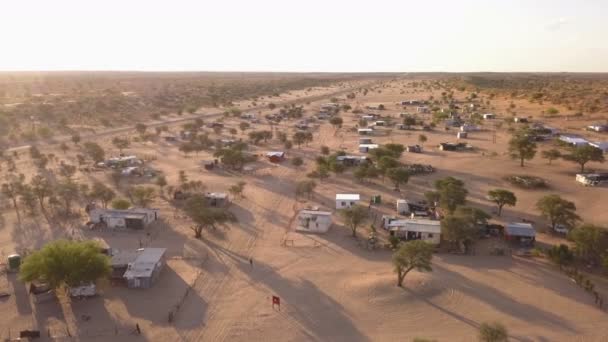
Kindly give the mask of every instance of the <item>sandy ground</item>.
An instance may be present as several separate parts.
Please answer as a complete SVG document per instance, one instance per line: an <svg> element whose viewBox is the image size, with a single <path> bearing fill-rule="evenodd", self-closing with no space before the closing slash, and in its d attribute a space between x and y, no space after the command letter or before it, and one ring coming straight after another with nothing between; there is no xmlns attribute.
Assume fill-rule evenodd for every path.
<svg viewBox="0 0 608 342"><path fill-rule="evenodd" d="M4 210L0 234L0 247L4 256L22 248L35 248L52 239L69 236L100 239L117 248L136 248L142 246L168 247L170 260L158 283L149 290L132 290L104 285L102 296L89 300L70 302L64 299L36 304L26 295L24 286L12 275L0 277L0 289L15 293L8 299L0 300L0 332L3 338L21 329L36 327L68 340L66 326L75 340L90 341L257 341L408 341L417 336L445 341L474 341L480 323L498 320L508 327L512 341L606 341L608 337L608 314L594 306L593 299L558 270L541 259L487 255L487 246L500 241L480 242L473 256L435 254L432 273L413 272L405 279L405 288L396 288L388 250L369 251L358 244L336 214L333 228L325 235L305 235L293 232L293 220L298 209L312 205L333 210L335 192L359 192L366 201L372 194L382 194L385 203L372 209L376 214L393 213L394 198L422 199L422 194L431 188L434 180L449 175L465 180L471 204L491 212L496 209L484 198L488 190L497 187L512 188L502 179L505 175L525 173L541 176L549 181L550 189L539 191L515 190L518 200L516 207L506 207L501 222L527 218L543 225L533 205L544 194L557 193L575 202L584 221L608 225L608 216L602 204L607 197L605 188L583 188L573 181L577 166L560 160L550 166L538 157L522 168L505 154L508 135L504 129L499 131L494 144L491 132L474 132L467 141L479 149L475 152L442 152L434 148L439 142L456 140L454 131L423 132L428 137L423 154L404 154L401 161L431 164L439 170L433 175L413 177L398 195L390 183L379 180L361 185L349 173L320 182L313 199L307 202L294 199L295 180L305 179L323 145L356 153L358 136L348 129L356 125L355 116L346 112L344 127L337 132L326 123L315 130L313 144L288 151L288 158L299 156L305 159L305 165L296 169L287 162L277 165L261 160L255 164L256 172L244 175L223 171L201 171L201 161L212 157L206 152L184 158L175 145L164 143L134 143L128 151L151 157L150 165L166 174L170 184L177 184L178 170L185 170L190 179L201 179L210 191L224 191L239 180L247 182L244 199L234 199L231 208L240 221L226 229L205 232L202 240L193 239L189 221L161 197L154 204L162 210L162 222L141 233L84 231L78 223L49 227L43 217L18 224L11 209ZM406 80L349 102L355 107L378 102L388 106L384 114L396 115L402 110L394 104L402 99L427 98L430 94L411 90ZM390 135L372 137L376 141L415 144L421 132L392 130ZM582 127L587 121L574 122L556 118L548 122L555 127ZM252 149L256 154L281 148L276 140ZM91 178L108 181L103 172L77 175L82 182ZM608 287L605 278L596 278L598 289L607 297ZM540 233L540 242L555 243L563 239ZM539 109L521 102L521 110L532 116ZM493 101L496 114L510 101L500 99ZM22 173L32 171L25 157L18 162ZM308 116L326 99L307 104ZM271 307L272 295L281 297L281 309ZM173 322L168 323L168 312L181 303ZM294 131L288 121L275 128L280 131ZM133 336L134 324L140 324L143 335ZM236 127L238 120L227 120L226 125ZM365 237L368 224L358 232ZM109 136L102 141L109 146Z"/></svg>

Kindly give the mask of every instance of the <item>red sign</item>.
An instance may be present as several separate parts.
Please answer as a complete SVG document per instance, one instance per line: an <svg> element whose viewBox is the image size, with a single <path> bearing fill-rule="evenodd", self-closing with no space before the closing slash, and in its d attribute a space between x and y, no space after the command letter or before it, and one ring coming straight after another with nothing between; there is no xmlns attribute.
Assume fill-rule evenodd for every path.
<svg viewBox="0 0 608 342"><path fill-rule="evenodd" d="M279 305L280 307L280 298L277 296L272 296L272 302L273 306L275 305Z"/></svg>

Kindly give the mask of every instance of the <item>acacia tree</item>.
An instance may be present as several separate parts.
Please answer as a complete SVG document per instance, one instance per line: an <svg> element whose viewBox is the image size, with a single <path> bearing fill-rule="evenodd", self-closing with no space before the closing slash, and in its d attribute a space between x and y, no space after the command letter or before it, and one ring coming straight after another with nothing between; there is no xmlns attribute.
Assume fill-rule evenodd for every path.
<svg viewBox="0 0 608 342"><path fill-rule="evenodd" d="M510 191L503 189L495 189L489 191L488 194L489 199L497 204L498 209L497 216L501 216L503 205L516 206L517 199L514 193Z"/></svg>
<svg viewBox="0 0 608 342"><path fill-rule="evenodd" d="M334 135L336 134L338 130L342 127L343 121L343 119L342 118L338 116L333 116L329 121L329 122L334 128Z"/></svg>
<svg viewBox="0 0 608 342"><path fill-rule="evenodd" d="M129 194L132 198L132 202L137 205L143 207L148 207L155 198L156 197L155 188L148 186L137 186L129 189Z"/></svg>
<svg viewBox="0 0 608 342"><path fill-rule="evenodd" d="M543 196L536 205L542 216L550 221L550 225L553 230L555 229L557 225L562 225L568 228L573 227L580 218L576 213L576 207L574 203L566 200L555 194Z"/></svg>
<svg viewBox="0 0 608 342"><path fill-rule="evenodd" d="M195 234L195 238L199 239L202 237L202 233L205 228L209 228L216 229L217 225L229 222L236 222L236 216L231 212L224 208L212 208L208 207L206 199L201 195L194 195L187 200L185 208L186 214L193 220L194 224L191 228Z"/></svg>
<svg viewBox="0 0 608 342"><path fill-rule="evenodd" d="M451 215L446 215L441 221L441 230L442 238L454 244L458 245L459 249L464 245L464 253L468 252L468 245L476 238L477 231L470 217Z"/></svg>
<svg viewBox="0 0 608 342"><path fill-rule="evenodd" d="M53 193L53 187L49 180L45 177L41 175L37 175L32 178L30 183L33 193L38 200L41 209L44 213L45 209L44 202L46 198L50 197Z"/></svg>
<svg viewBox="0 0 608 342"><path fill-rule="evenodd" d="M118 148L120 153L122 154L123 150L129 147L130 146L130 142L128 138L115 137L114 139L113 137L112 144L117 148Z"/></svg>
<svg viewBox="0 0 608 342"><path fill-rule="evenodd" d="M159 192L162 196L163 194L163 188L168 184L165 176L164 175L160 175L156 177L155 183L159 188Z"/></svg>
<svg viewBox="0 0 608 342"><path fill-rule="evenodd" d="M18 221L22 220L21 219L20 213L18 205L18 198L20 193L20 189L23 187L23 183L26 177L22 174L17 175L11 174L7 176L7 181L1 185L1 190L2 194L11 200L16 213Z"/></svg>
<svg viewBox="0 0 608 342"><path fill-rule="evenodd" d="M392 260L395 272L397 273L397 286L402 287L404 278L411 270L415 269L421 272L427 272L432 271L431 263L434 247L430 244L421 240L413 240L401 244L398 250L393 255Z"/></svg>
<svg viewBox="0 0 608 342"><path fill-rule="evenodd" d="M585 145L583 146L579 146L574 148L571 153L563 156L562 155L563 159L576 163L580 165L580 171L582 174L585 170L585 166L587 162L594 161L602 163L606 160L605 159L602 150L593 146L589 145Z"/></svg>
<svg viewBox="0 0 608 342"><path fill-rule="evenodd" d="M317 184L312 180L304 180L297 183L296 184L296 197L302 195L306 194L309 199L312 198L314 190Z"/></svg>
<svg viewBox="0 0 608 342"><path fill-rule="evenodd" d="M362 206L358 205L353 205L352 207L339 210L341 215L345 221L346 225L351 229L353 237L357 237L356 233L357 229L368 217L368 213L367 209Z"/></svg>
<svg viewBox="0 0 608 342"><path fill-rule="evenodd" d="M97 143L91 142L86 142L84 145L85 153L96 163L102 162L105 158L105 152L103 148L99 145Z"/></svg>
<svg viewBox="0 0 608 342"><path fill-rule="evenodd" d="M429 193L424 196L437 198L439 203L440 207L446 209L449 213L453 213L457 206L465 204L468 191L464 187L464 182L453 177L446 177L435 182L436 194Z"/></svg>
<svg viewBox="0 0 608 342"><path fill-rule="evenodd" d="M55 191L59 198L63 202L65 213L67 214L71 213L72 203L80 197L80 189L77 183L69 180L61 182L57 184Z"/></svg>
<svg viewBox="0 0 608 342"><path fill-rule="evenodd" d="M560 151L556 149L551 149L549 150L545 150L541 152L541 156L549 161L549 165L551 165L552 161L555 160L559 159L562 156Z"/></svg>
<svg viewBox="0 0 608 342"><path fill-rule="evenodd" d="M22 281L43 281L49 284L52 288L56 289L65 286L77 286L83 283L90 283L111 274L110 260L108 256L100 253L101 247L99 244L93 241L75 241L59 240L47 244L40 250L32 253L25 258L20 268L20 277Z"/></svg>
<svg viewBox="0 0 608 342"><path fill-rule="evenodd" d="M232 195L236 197L237 196L241 198L244 198L243 192L246 185L246 182L242 181L239 181L239 182L231 186L230 187L228 190Z"/></svg>
<svg viewBox="0 0 608 342"><path fill-rule="evenodd" d="M410 175L409 171L403 167L398 167L394 168L391 168L387 170L387 174L388 178L392 181L396 189L399 190L401 184L405 184L408 182Z"/></svg>
<svg viewBox="0 0 608 342"><path fill-rule="evenodd" d="M602 256L608 249L608 231L606 228L590 224L585 224L574 229L569 233L569 237L575 244L575 253L585 261L591 263L598 263L602 257Z"/></svg>
<svg viewBox="0 0 608 342"><path fill-rule="evenodd" d="M99 182L95 182L89 194L89 196L93 199L99 200L101 203L103 208L107 208L108 204L114 199L116 195L114 191L110 188Z"/></svg>
<svg viewBox="0 0 608 342"><path fill-rule="evenodd" d="M537 144L524 132L519 132L514 135L509 142L508 150L511 158L520 160L520 166L523 167L524 165L524 160L529 160L533 159L536 153Z"/></svg>

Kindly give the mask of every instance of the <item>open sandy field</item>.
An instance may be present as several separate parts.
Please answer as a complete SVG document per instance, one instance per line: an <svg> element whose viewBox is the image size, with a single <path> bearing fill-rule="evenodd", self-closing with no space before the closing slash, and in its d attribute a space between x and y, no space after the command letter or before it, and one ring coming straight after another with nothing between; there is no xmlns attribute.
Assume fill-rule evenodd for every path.
<svg viewBox="0 0 608 342"><path fill-rule="evenodd" d="M294 220L298 209L313 206L335 211L334 195L341 192L360 193L365 202L374 194L382 194L383 204L371 207L372 217L393 213L395 198L422 199L435 180L450 175L465 181L471 205L493 213L494 205L485 199L488 189L512 188L502 177L522 173L540 176L549 181L548 190L513 190L519 199L516 207L506 207L498 223L527 219L536 222L541 231L545 225L534 205L544 194L557 193L576 204L583 221L608 227L607 188L585 188L574 183L577 165L559 160L550 165L538 156L522 168L506 154L509 134L504 126L495 133L488 123L483 131L471 133L467 142L477 148L471 152L447 152L436 149L439 142L456 142L455 130L444 131L442 127L429 132L389 129L372 139L379 143L417 144L420 132L428 137L422 154L403 153L402 162L434 165L438 172L414 177L397 193L388 181L355 182L350 171L319 182L312 200L295 199L295 183L312 170L321 146L357 154L356 114L342 113L345 125L337 131L325 121L313 129L314 142L287 151L287 158L302 157L305 165L295 168L288 161L273 165L262 158L254 164L255 171L245 174L223 170L205 171L201 161L213 159L211 151L184 156L175 144L163 142L133 142L127 152L148 157L150 166L165 173L169 184L177 184L180 169L192 180L201 180L209 191L225 191L239 180L247 182L243 198L234 198L230 208L239 220L228 228L204 232L201 240L194 239L190 221L163 196L156 198L154 206L161 209L162 221L141 232L101 232L84 229L85 218L50 226L42 216L18 221L9 205L3 210L0 223L0 247L3 257L13 252L36 248L55 238L98 238L119 249L147 246L169 248L169 262L153 289L135 290L101 284L102 294L94 299L71 302L65 298L34 304L14 273L0 277L0 290L13 293L8 299L0 299L0 337L14 336L18 330L36 327L57 339L89 341L409 341L418 336L441 341L474 341L481 322L500 321L509 329L511 341L608 341L608 313L595 305L592 297L545 259L488 255L489 247L502 241L485 241L476 246L475 255L434 254L433 272L408 274L403 288L397 287L388 249L366 250L334 214L333 228L324 235L307 235L294 232ZM433 94L412 88L410 79L385 81L386 86L348 100L341 94L340 99L354 108L381 103L387 107L381 114L397 118L402 109L396 102L412 99L426 99ZM308 117L330 99L322 96L348 90L354 84L284 94L273 102L314 98L303 103ZM578 133L595 118L566 119L562 117L542 120L551 126ZM516 100L519 115L540 117L540 106ZM78 147L74 147L65 155L53 144L44 151L74 164ZM99 180L111 185L106 171L76 174L80 182ZM250 148L256 154L283 149L281 144L275 139ZM19 171L31 176L34 169L26 153L17 161ZM492 112L502 115L511 100L495 98ZM119 152L111 146L111 135L91 139L105 146L109 155ZM594 278L598 291L608 297L608 280L599 276ZM539 233L538 242L552 244L565 241L553 235ZM294 132L294 121L285 121L274 127L275 132ZM239 119L225 119L225 128L238 127ZM281 297L280 310L271 306L271 296ZM172 323L168 321L168 312L179 306ZM370 222L359 231L359 236L367 236ZM270 129L269 125L260 122L251 129ZM589 163L588 168L606 169L606 165ZM213 108L201 108L198 113L215 113ZM244 110L253 104L244 101L237 105ZM142 335L133 335L135 324L140 326ZM248 139L240 130L234 137ZM540 143L540 150L549 148L549 143ZM464 98L464 93L455 92L455 98ZM274 112L259 108L261 115ZM224 128L223 138L232 138ZM381 239L386 239L386 232L380 231ZM177 124L169 129L178 132Z"/></svg>

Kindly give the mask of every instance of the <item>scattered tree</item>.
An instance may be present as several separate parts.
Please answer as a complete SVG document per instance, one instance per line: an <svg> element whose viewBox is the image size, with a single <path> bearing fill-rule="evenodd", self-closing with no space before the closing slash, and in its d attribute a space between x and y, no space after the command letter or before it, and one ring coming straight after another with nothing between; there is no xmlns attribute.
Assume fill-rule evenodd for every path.
<svg viewBox="0 0 608 342"><path fill-rule="evenodd" d="M549 150L545 150L541 152L541 156L545 159L547 159L549 163L550 166L552 162L554 160L560 159L559 158L562 156L560 151L556 149L551 149Z"/></svg>
<svg viewBox="0 0 608 342"><path fill-rule="evenodd" d="M118 148L120 153L122 154L123 150L129 147L130 143L129 139L127 138L115 137L114 139L113 137L112 144L117 148Z"/></svg>
<svg viewBox="0 0 608 342"><path fill-rule="evenodd" d="M509 142L509 147L508 147L510 155L513 159L520 159L520 166L523 167L524 165L524 160L529 160L533 159L536 153L536 149L537 147L536 143L532 140L528 134L526 134L527 131L519 132L514 135Z"/></svg>
<svg viewBox="0 0 608 342"><path fill-rule="evenodd" d="M440 207L446 209L449 213L453 213L457 206L466 204L466 199L468 192L464 187L464 182L460 180L453 177L446 177L435 182L435 187L437 190L437 195L439 202Z"/></svg>
<svg viewBox="0 0 608 342"><path fill-rule="evenodd" d="M592 161L603 163L605 160L602 150L593 146L589 145L584 145L573 148L571 153L566 155L562 155L563 159L576 163L580 165L580 172L583 173L585 172L585 164Z"/></svg>
<svg viewBox="0 0 608 342"><path fill-rule="evenodd" d="M501 217L502 210L505 205L514 206L516 205L517 199L514 193L510 191L503 189L495 189L488 192L489 199L497 204L498 210L497 215Z"/></svg>
<svg viewBox="0 0 608 342"><path fill-rule="evenodd" d="M116 198L118 199L114 199L111 203L111 207L114 209L119 210L125 210L130 208L131 207L131 203L129 200L120 198Z"/></svg>
<svg viewBox="0 0 608 342"><path fill-rule="evenodd" d="M560 267L561 270L564 265L570 264L574 260L574 256L572 252L567 245L563 244L558 245L560 246L553 246L547 250L547 254L550 260Z"/></svg>
<svg viewBox="0 0 608 342"><path fill-rule="evenodd" d="M315 188L317 184L312 180L304 180L296 183L296 197L299 196L306 194L309 199L312 198L313 193Z"/></svg>
<svg viewBox="0 0 608 342"><path fill-rule="evenodd" d="M398 277L397 282L397 287L402 287L404 278L411 270L415 269L421 272L427 272L432 271L431 263L434 247L430 244L421 240L413 240L401 244L398 250L393 255L392 259L395 271Z"/></svg>
<svg viewBox="0 0 608 342"><path fill-rule="evenodd" d="M231 186L228 190L232 195L236 197L237 196L241 198L243 198L244 197L243 192L246 184L247 183L243 181L239 181L238 183Z"/></svg>
<svg viewBox="0 0 608 342"><path fill-rule="evenodd" d="M295 157L291 159L291 162L293 166L298 167L304 164L302 157Z"/></svg>
<svg viewBox="0 0 608 342"><path fill-rule="evenodd" d="M80 135L79 134L75 134L71 136L71 141L72 141L74 145L78 145L80 143L81 139Z"/></svg>
<svg viewBox="0 0 608 342"><path fill-rule="evenodd" d="M357 237L356 233L357 229L368 217L368 213L367 209L362 206L358 205L353 205L352 207L343 209L340 210L340 213L345 221L346 225L351 229L353 237Z"/></svg>
<svg viewBox="0 0 608 342"><path fill-rule="evenodd" d="M387 170L387 174L388 178L392 181L396 189L399 190L401 184L405 184L408 182L410 175L409 171L406 168L402 167L397 167L395 168L391 168Z"/></svg>
<svg viewBox="0 0 608 342"><path fill-rule="evenodd" d="M105 152L103 148L99 145L97 143L91 142L86 142L84 145L85 153L96 163L102 162L105 158Z"/></svg>
<svg viewBox="0 0 608 342"><path fill-rule="evenodd" d="M129 190L129 194L133 199L133 203L141 207L148 207L155 198L156 196L155 190L153 187L145 186L137 186L133 187Z"/></svg>
<svg viewBox="0 0 608 342"><path fill-rule="evenodd" d="M114 191L110 188L100 182L94 182L93 186L89 195L92 199L99 200L103 208L107 208L109 202L113 200L116 195Z"/></svg>
<svg viewBox="0 0 608 342"><path fill-rule="evenodd" d="M208 208L206 199L201 195L196 195L189 198L185 207L185 211L189 217L193 220L194 224L191 228L195 234L195 238L199 239L202 237L202 233L205 228L209 228L216 229L216 226L228 222L236 222L236 216L229 211L223 208Z"/></svg>
<svg viewBox="0 0 608 342"><path fill-rule="evenodd" d="M573 241L575 245L575 253L585 261L592 264L596 264L601 261L602 255L608 250L608 231L606 228L590 224L585 224L570 231L569 235L569 239Z"/></svg>
<svg viewBox="0 0 608 342"><path fill-rule="evenodd" d="M576 208L575 204L562 198L558 195L553 194L551 195L547 195L541 198L537 203L537 208L541 213L542 216L550 221L550 225L553 230L555 229L557 225L562 225L568 228L572 228L580 218L576 213Z"/></svg>
<svg viewBox="0 0 608 342"><path fill-rule="evenodd" d="M101 246L97 243L93 241L75 241L59 240L48 243L40 250L34 252L25 258L20 268L20 277L22 281L32 282L33 281L42 281L48 284L52 288L57 289L63 287L69 287L81 285L83 283L90 283L107 276L111 273L110 261L109 257L101 253Z"/></svg>

